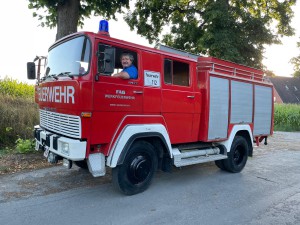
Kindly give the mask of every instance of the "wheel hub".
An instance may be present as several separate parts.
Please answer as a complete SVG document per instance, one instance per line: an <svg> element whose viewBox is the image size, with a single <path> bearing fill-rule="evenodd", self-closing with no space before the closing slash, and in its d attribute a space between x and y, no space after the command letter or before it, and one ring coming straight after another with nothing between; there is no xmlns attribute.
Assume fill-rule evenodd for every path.
<svg viewBox="0 0 300 225"><path fill-rule="evenodd" d="M242 149L241 149L238 147L237 147L234 153L234 158L233 156L234 161L236 164L237 165L241 163L243 159L243 154Z"/></svg>
<svg viewBox="0 0 300 225"><path fill-rule="evenodd" d="M130 165L129 172L129 178L135 183L139 183L145 181L148 176L151 170L151 161L144 156L140 155L133 159Z"/></svg>

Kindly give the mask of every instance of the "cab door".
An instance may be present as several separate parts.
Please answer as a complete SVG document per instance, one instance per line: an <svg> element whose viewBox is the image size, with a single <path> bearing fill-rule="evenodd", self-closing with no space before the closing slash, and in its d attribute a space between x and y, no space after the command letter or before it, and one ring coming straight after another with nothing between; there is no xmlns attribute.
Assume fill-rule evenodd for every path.
<svg viewBox="0 0 300 225"><path fill-rule="evenodd" d="M172 143L177 143L192 142L194 135L192 135L194 113L195 103L195 95L192 84L191 73L191 66L188 62L180 61L175 59L169 58L164 58L164 81L162 85L162 114L164 117L168 126L168 130Z"/></svg>
<svg viewBox="0 0 300 225"><path fill-rule="evenodd" d="M101 142L109 142L114 133L121 122L127 115L133 115L142 114L143 108L143 87L142 76L141 76L138 63L139 59L139 55L137 50L127 48L121 45L106 43L104 44L100 42L98 44L98 70L99 70L94 80L93 103L94 108L93 113L93 129L96 130L93 135L95 140L101 137ZM122 70L120 59L121 54L125 52L132 54L134 58L133 64L138 68L138 78L125 80L126 79L116 78L111 76L112 74Z"/></svg>

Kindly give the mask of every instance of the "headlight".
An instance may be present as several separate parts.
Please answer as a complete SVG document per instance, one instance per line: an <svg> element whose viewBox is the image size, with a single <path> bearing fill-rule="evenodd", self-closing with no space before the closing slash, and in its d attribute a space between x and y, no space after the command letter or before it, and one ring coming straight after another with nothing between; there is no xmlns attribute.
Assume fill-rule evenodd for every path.
<svg viewBox="0 0 300 225"><path fill-rule="evenodd" d="M64 142L62 142L62 146L61 151L62 153L69 156L69 144Z"/></svg>

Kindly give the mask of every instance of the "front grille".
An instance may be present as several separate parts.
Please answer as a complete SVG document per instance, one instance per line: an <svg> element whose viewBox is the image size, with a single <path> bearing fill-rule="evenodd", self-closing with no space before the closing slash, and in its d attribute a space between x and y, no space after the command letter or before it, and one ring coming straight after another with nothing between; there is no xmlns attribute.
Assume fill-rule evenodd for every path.
<svg viewBox="0 0 300 225"><path fill-rule="evenodd" d="M45 129L51 131L55 133L74 138L81 138L81 120L79 116L76 116L58 113L44 110L40 110L40 126Z"/></svg>

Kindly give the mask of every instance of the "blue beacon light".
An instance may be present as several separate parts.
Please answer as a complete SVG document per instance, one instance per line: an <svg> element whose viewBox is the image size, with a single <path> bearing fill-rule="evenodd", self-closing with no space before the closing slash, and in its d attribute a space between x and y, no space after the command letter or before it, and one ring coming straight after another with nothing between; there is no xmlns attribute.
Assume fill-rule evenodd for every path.
<svg viewBox="0 0 300 225"><path fill-rule="evenodd" d="M98 33L100 33L104 35L109 35L109 26L108 21L104 20L101 20L99 23L99 29Z"/></svg>

